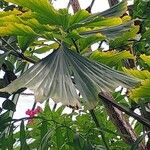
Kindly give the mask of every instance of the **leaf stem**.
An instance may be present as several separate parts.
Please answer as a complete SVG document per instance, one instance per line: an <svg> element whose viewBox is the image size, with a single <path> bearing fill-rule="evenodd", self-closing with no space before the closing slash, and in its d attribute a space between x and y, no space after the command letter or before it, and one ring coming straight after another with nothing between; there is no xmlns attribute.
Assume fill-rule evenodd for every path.
<svg viewBox="0 0 150 150"><path fill-rule="evenodd" d="M81 54L80 53L79 49L74 39L72 37L71 39L76 49L77 53Z"/></svg>

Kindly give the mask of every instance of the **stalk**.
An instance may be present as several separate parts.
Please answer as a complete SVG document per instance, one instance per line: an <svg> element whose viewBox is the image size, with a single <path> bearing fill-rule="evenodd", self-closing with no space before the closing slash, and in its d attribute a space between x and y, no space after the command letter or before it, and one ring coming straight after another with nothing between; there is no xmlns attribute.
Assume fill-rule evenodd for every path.
<svg viewBox="0 0 150 150"><path fill-rule="evenodd" d="M93 109L91 109L90 112L92 118L95 123L96 127L100 129L100 131L99 131L101 135L103 142L107 150L109 150L109 146L106 139L104 132L102 130L101 124L97 118L95 113Z"/></svg>

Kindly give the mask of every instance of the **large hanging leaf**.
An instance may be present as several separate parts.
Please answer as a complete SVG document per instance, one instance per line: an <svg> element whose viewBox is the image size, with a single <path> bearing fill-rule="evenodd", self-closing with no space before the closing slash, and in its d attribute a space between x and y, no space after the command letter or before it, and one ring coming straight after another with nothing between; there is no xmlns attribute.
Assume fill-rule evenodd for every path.
<svg viewBox="0 0 150 150"><path fill-rule="evenodd" d="M7 86L7 87L0 90L2 92L7 92L11 93L16 91L21 88L26 87L34 91L36 100L41 102L51 97L55 102L61 102L66 105L79 106L82 102L86 105L88 109L93 108L97 104L98 98L98 93L101 91L113 91L117 86L121 85L126 87L130 87L135 85L138 81L135 79L125 75L122 73L114 70L102 64L91 61L72 51L67 49L66 45L62 45L58 50L56 50L26 71L24 74ZM79 90L83 98L80 100L75 89Z"/></svg>

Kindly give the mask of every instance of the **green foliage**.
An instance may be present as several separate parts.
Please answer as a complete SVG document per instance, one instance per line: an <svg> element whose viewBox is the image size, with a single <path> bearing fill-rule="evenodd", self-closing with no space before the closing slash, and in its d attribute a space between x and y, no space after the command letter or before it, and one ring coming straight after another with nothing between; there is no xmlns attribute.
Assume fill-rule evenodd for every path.
<svg viewBox="0 0 150 150"><path fill-rule="evenodd" d="M0 97L5 98L0 109L0 149L17 150L31 150L29 149L46 150L50 149L55 150L117 150L136 149L142 142L147 134L149 139L149 132L145 125L137 122L134 118L130 126L129 122L130 118L122 113L124 119L122 121L127 122L128 129L133 128L129 136L132 142L126 144L126 136L116 130L125 124L113 124L112 118L109 117L108 108L99 100L98 96L99 92L112 93L114 100L122 106L135 110L137 108L142 114L139 118L149 123L148 119L149 111L150 70L149 52L150 30L149 9L150 1L135 0L134 4L134 8L132 16L125 15L127 8L127 1L123 0L118 4L103 12L91 14L85 10L79 10L73 15L69 13L67 9L56 10L50 1L46 0L30 0L26 1L20 0L0 0L0 7L3 8L0 14L0 47L2 51L0 55L0 67L4 72L4 76L0 78ZM57 109L51 110L47 102L43 111L33 116L17 119L13 119L13 113L15 112L19 95L25 89L24 87L30 88L34 93L37 101L43 102L51 97L55 102L60 102L72 108L72 114L62 114L65 107L63 106ZM114 88L120 86L130 88L136 85L133 89L127 89L128 93L124 95L119 92L114 93ZM109 45L109 51L103 51L101 45L104 41ZM91 51L91 46L96 43L101 43L96 51ZM50 53L47 57L40 59L38 54L44 54ZM131 139L136 133L139 138ZM31 62L35 64L27 70ZM81 105L84 105L84 109L80 111ZM91 112L91 108L95 115L95 119ZM137 38L140 32L141 37ZM127 74L121 73L122 70ZM20 123L17 130L18 122ZM76 93L78 89L79 95ZM133 118L132 112L130 113Z"/></svg>

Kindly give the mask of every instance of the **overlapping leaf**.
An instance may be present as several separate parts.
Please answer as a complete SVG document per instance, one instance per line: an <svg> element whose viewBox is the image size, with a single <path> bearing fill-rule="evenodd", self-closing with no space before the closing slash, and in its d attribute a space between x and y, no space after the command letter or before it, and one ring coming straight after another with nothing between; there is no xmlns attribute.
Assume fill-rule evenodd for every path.
<svg viewBox="0 0 150 150"><path fill-rule="evenodd" d="M111 67L122 67L122 64L123 60L130 59L134 59L133 55L129 52L127 51L118 52L116 51L112 51L104 52L96 51L92 53L90 57L91 59L107 65Z"/></svg>
<svg viewBox="0 0 150 150"><path fill-rule="evenodd" d="M148 79L142 82L140 87L132 90L131 91L130 95L131 97L132 98L136 100L144 98L149 98L150 96L150 91L149 93L150 89L150 80Z"/></svg>
<svg viewBox="0 0 150 150"><path fill-rule="evenodd" d="M3 91L11 93L16 91L21 88L26 87L34 91L36 100L41 102L51 97L53 99L57 102L61 102L66 105L80 106L80 103L83 102L89 109L94 107L98 100L98 93L101 91L113 91L117 86L121 85L126 87L130 87L135 85L138 81L135 79L125 75L110 68L102 64L91 61L72 51L67 49L63 44L58 50L56 50L48 56L33 66L28 70L24 74L9 85L5 88L0 90L0 91L5 92ZM78 89L83 97L82 101L79 98L77 94L76 89ZM72 81L72 77L75 83L74 85Z"/></svg>
<svg viewBox="0 0 150 150"><path fill-rule="evenodd" d="M130 31L132 24L133 26L133 21L130 21L128 22L117 26L111 27L100 29L93 30L82 32L80 32L80 35L90 35L98 33L101 33L109 37L109 38L113 38L117 36L117 35L121 35L122 33L126 31ZM136 32L139 30L137 28L139 27L133 27L136 28ZM135 34L134 35L135 37Z"/></svg>
<svg viewBox="0 0 150 150"><path fill-rule="evenodd" d="M150 72L148 70L144 70L140 71L141 70L126 69L124 67L124 71L128 74L135 77L140 79L142 80L141 85L136 88L131 90L130 93L131 98L135 99L135 100L143 98L149 98L150 96L149 92L150 88Z"/></svg>

